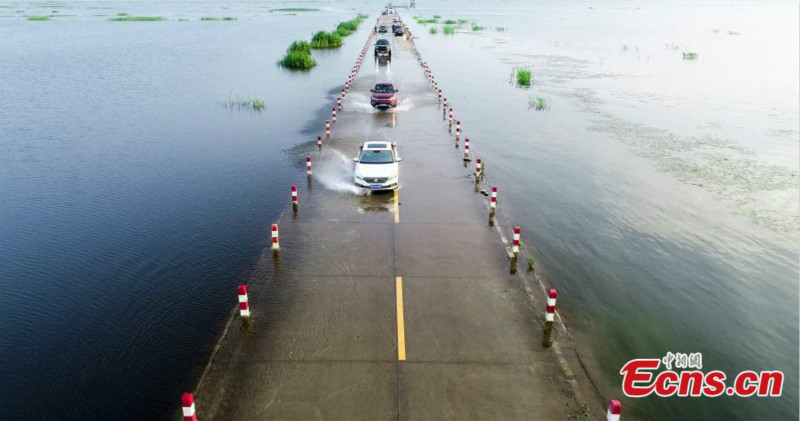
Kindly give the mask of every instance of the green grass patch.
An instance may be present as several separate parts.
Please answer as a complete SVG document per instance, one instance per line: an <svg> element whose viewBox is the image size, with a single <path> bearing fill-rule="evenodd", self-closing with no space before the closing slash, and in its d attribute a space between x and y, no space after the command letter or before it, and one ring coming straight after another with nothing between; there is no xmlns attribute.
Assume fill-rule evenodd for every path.
<svg viewBox="0 0 800 421"><path fill-rule="evenodd" d="M525 69L516 69L516 75L517 85L520 86L529 87L531 83L532 75L532 71Z"/></svg>
<svg viewBox="0 0 800 421"><path fill-rule="evenodd" d="M262 111L266 106L266 102L260 99L241 96L235 96L231 95L226 101L222 102L222 105L226 108L230 109L245 110L250 110L258 112Z"/></svg>
<svg viewBox="0 0 800 421"><path fill-rule="evenodd" d="M342 43L342 38L338 33L332 32L319 31L313 36L310 44L312 49L328 49L337 48L341 47Z"/></svg>
<svg viewBox="0 0 800 421"><path fill-rule="evenodd" d="M281 8L271 9L270 12L307 12L318 11L321 9L312 8L296 7L292 7L290 8Z"/></svg>
<svg viewBox="0 0 800 421"><path fill-rule="evenodd" d="M278 62L282 67L294 70L308 70L316 66L316 62L308 51L290 51Z"/></svg>
<svg viewBox="0 0 800 421"><path fill-rule="evenodd" d="M441 19L441 15L434 15L433 18L437 19Z"/></svg>
<svg viewBox="0 0 800 421"><path fill-rule="evenodd" d="M51 19L50 16L27 16L27 20L30 21L48 21Z"/></svg>
<svg viewBox="0 0 800 421"><path fill-rule="evenodd" d="M109 20L114 21L162 21L165 19L163 17L153 16L123 16L119 17L110 18Z"/></svg>
<svg viewBox="0 0 800 421"><path fill-rule="evenodd" d="M310 55L311 45L309 42L305 41L294 41L290 46L287 51L287 53L290 52L302 52Z"/></svg>
<svg viewBox="0 0 800 421"><path fill-rule="evenodd" d="M438 19L434 18L429 18L431 19L420 19L416 21L420 24L426 25L424 24L434 24L439 23Z"/></svg>
<svg viewBox="0 0 800 421"><path fill-rule="evenodd" d="M458 21L457 21L459 25L463 25L469 22L468 21L467 19L458 19Z"/></svg>
<svg viewBox="0 0 800 421"><path fill-rule="evenodd" d="M304 41L294 41L287 50L286 55L277 63L283 67L295 70L308 70L316 66L316 62L310 54L312 49L327 49L340 48L343 42L342 38L350 36L369 15L359 13L356 18L339 23L336 29L332 32L319 31L314 34L310 42Z"/></svg>
<svg viewBox="0 0 800 421"><path fill-rule="evenodd" d="M451 35L455 33L455 27L454 27L450 25L445 25L442 29L444 34L447 35Z"/></svg>
<svg viewBox="0 0 800 421"><path fill-rule="evenodd" d="M533 109L537 111L542 111L546 110L550 108L549 103L545 98L538 96L534 97L529 97L529 109Z"/></svg>
<svg viewBox="0 0 800 421"><path fill-rule="evenodd" d="M448 19L443 22L443 23L447 25L455 25L459 22L456 20L452 19Z"/></svg>
<svg viewBox="0 0 800 421"><path fill-rule="evenodd" d="M429 30L430 34L436 34L438 33L438 29L435 27L431 27Z"/></svg>
<svg viewBox="0 0 800 421"><path fill-rule="evenodd" d="M696 52L683 52L683 59L686 60L693 60L697 59L698 56Z"/></svg>
<svg viewBox="0 0 800 421"><path fill-rule="evenodd" d="M200 20L203 21L235 21L239 19L235 17L234 17L201 17Z"/></svg>
<svg viewBox="0 0 800 421"><path fill-rule="evenodd" d="M128 16L128 14L126 13L118 13L117 16Z"/></svg>
<svg viewBox="0 0 800 421"><path fill-rule="evenodd" d="M528 271L531 272L535 270L536 265L536 261L533 257L529 257L527 258L528 266Z"/></svg>
<svg viewBox="0 0 800 421"><path fill-rule="evenodd" d="M474 25L473 24L472 29L471 27L472 31L480 31L485 29L485 27L484 26Z"/></svg>

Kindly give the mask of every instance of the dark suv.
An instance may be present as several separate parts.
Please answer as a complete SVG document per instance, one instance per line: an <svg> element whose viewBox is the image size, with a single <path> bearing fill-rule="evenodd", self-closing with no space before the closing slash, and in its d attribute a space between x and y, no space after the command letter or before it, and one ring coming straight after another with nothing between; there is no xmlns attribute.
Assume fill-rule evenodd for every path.
<svg viewBox="0 0 800 421"><path fill-rule="evenodd" d="M386 39L378 39L375 45L375 57L381 58L382 57L391 58L391 47L389 41Z"/></svg>
<svg viewBox="0 0 800 421"><path fill-rule="evenodd" d="M398 98L397 93L399 92L390 81L385 81L383 82L378 82L371 91L371 105L376 108L393 108L397 106Z"/></svg>

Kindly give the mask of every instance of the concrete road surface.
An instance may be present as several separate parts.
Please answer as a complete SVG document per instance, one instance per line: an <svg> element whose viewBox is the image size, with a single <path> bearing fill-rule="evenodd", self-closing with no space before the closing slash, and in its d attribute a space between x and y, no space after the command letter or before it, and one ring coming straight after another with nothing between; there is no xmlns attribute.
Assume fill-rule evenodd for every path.
<svg viewBox="0 0 800 421"><path fill-rule="evenodd" d="M489 227L485 197L474 191L471 170L464 167L461 148L456 149L439 105L407 40L391 36L393 56L389 63L375 63L370 52L344 103L330 137L319 152L312 141L298 155L299 214L294 218L289 207L279 222L281 251L277 261L267 249L248 283L252 315L247 326L235 316L195 393L198 419L243 420L554 420L603 418L603 404L577 363L570 344L548 349L542 348L543 299L540 288L527 291L519 275L509 275L509 257L496 229ZM401 158L399 191L361 195L352 185L352 158L366 139L395 141ZM377 80L393 80L400 89L400 105L395 109L381 112L369 107L369 90ZM305 177L304 155L313 157L314 174L309 182Z"/></svg>

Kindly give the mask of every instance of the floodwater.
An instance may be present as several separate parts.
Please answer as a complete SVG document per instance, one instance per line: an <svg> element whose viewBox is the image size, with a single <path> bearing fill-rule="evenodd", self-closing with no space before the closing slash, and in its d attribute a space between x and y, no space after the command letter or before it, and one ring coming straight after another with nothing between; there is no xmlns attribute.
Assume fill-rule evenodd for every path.
<svg viewBox="0 0 800 421"><path fill-rule="evenodd" d="M0 419L153 419L173 415L181 392L193 387L226 320L235 285L246 279L269 239L269 225L286 207L289 184L304 172L304 156L313 146L333 95L338 91L382 3L11 3L0 3L0 260ZM484 2L443 0L404 11L423 57L428 61L471 142L472 155L485 159L488 179L500 187L500 210L523 230L523 241L538 260L537 269L559 292L559 309L576 337L581 356L605 397L621 397L619 368L632 357L661 357L667 352L702 352L705 371L782 370L788 376L782 398L667 398L623 399L626 417L647 419L798 419L798 403L798 99L798 4L789 2ZM290 43L362 12L372 16L339 50L314 53L319 65L312 72L291 73L274 65ZM410 20L411 15L469 20L485 29L459 28L453 36ZM341 167L322 169L327 188L357 195L346 183L349 151L342 151ZM268 104L261 112L225 108L222 104L235 95L261 98ZM530 89L514 86L511 76L514 67L527 67L535 74ZM108 22L117 13L168 18L163 22ZM318 12L277 12L270 9L297 6L320 8ZM68 14L43 22L27 21L23 15ZM235 16L237 21L198 21L201 16ZM550 106L539 112L528 105L539 96ZM698 53L696 60L682 60L683 51ZM402 89L403 74L391 73ZM400 105L414 108L412 97Z"/></svg>

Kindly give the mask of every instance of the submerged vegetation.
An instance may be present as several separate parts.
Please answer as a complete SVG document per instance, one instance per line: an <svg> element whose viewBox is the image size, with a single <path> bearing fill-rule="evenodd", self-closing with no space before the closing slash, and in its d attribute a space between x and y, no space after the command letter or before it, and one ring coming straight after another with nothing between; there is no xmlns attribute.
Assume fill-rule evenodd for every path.
<svg viewBox="0 0 800 421"><path fill-rule="evenodd" d="M443 33L446 35L450 35L454 34L455 30L455 27L450 25L446 25L441 29L443 29Z"/></svg>
<svg viewBox="0 0 800 421"><path fill-rule="evenodd" d="M288 8L281 8L271 9L270 12L304 12L319 11L320 9L313 8L295 7L290 7Z"/></svg>
<svg viewBox="0 0 800 421"><path fill-rule="evenodd" d="M236 96L230 95L226 101L222 101L221 105L229 109L246 110L250 110L258 112L262 111L266 107L265 101L259 99L241 96Z"/></svg>
<svg viewBox="0 0 800 421"><path fill-rule="evenodd" d="M477 25L472 25L472 31L477 31L484 30L485 28L485 27Z"/></svg>
<svg viewBox="0 0 800 421"><path fill-rule="evenodd" d="M310 45L312 49L326 49L337 48L341 47L342 43L342 37L338 33L334 32L329 33L324 31L318 31L312 38Z"/></svg>
<svg viewBox="0 0 800 421"><path fill-rule="evenodd" d="M27 20L30 21L48 21L52 18L49 16L27 16Z"/></svg>
<svg viewBox="0 0 800 421"><path fill-rule="evenodd" d="M529 98L529 109L533 109L537 111L541 111L546 110L550 108L549 103L545 98L539 96L533 97L533 96Z"/></svg>
<svg viewBox="0 0 800 421"><path fill-rule="evenodd" d="M201 17L200 20L203 21L234 21L239 19L235 17L234 17Z"/></svg>
<svg viewBox="0 0 800 421"><path fill-rule="evenodd" d="M499 32L502 32L506 30L506 28L504 27L496 27L495 30Z"/></svg>
<svg viewBox="0 0 800 421"><path fill-rule="evenodd" d="M316 65L316 62L310 54L311 44L305 41L294 41L287 51L287 54L283 57L279 63L282 66L286 68L298 70L308 70L312 68Z"/></svg>
<svg viewBox="0 0 800 421"><path fill-rule="evenodd" d="M314 49L320 49L339 48L342 44L342 38L349 36L356 31L367 15L359 14L356 18L339 23L334 31L329 33L324 31L320 31L313 35L310 46Z"/></svg>
<svg viewBox="0 0 800 421"><path fill-rule="evenodd" d="M437 34L438 32L437 28L433 27L432 26L429 30L430 33L433 34Z"/></svg>
<svg viewBox="0 0 800 421"><path fill-rule="evenodd" d="M356 18L339 23L333 32L319 31L314 34L310 42L304 41L294 41L287 50L286 55L277 63L283 67L295 70L309 70L315 66L316 62L311 55L311 49L330 49L342 47L342 39L350 35L357 30L360 25L369 15L359 14Z"/></svg>
<svg viewBox="0 0 800 421"><path fill-rule="evenodd" d="M532 72L527 69L516 69L516 77L517 85L520 86L529 87L531 83L532 76Z"/></svg>
<svg viewBox="0 0 800 421"><path fill-rule="evenodd" d="M696 52L683 52L683 59L686 60L693 60L697 59L697 55L698 56Z"/></svg>
<svg viewBox="0 0 800 421"><path fill-rule="evenodd" d="M114 21L163 21L164 19L163 17L147 16L125 16L121 16L108 19Z"/></svg>

